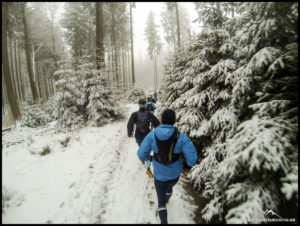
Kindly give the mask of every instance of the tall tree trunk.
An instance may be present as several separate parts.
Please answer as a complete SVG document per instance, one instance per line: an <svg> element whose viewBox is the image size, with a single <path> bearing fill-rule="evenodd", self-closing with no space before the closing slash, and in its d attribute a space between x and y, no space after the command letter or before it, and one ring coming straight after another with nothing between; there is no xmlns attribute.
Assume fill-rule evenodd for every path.
<svg viewBox="0 0 300 226"><path fill-rule="evenodd" d="M103 16L102 2L96 2L96 62L97 70L102 69L100 68L104 67L105 62L104 51L104 45L103 41L104 37L104 30L103 23L104 25Z"/></svg>
<svg viewBox="0 0 300 226"><path fill-rule="evenodd" d="M126 88L126 79L125 64L125 58L124 43L124 32L122 32L122 52L121 56L122 60L122 67L123 81L123 85L125 91Z"/></svg>
<svg viewBox="0 0 300 226"><path fill-rule="evenodd" d="M23 80L22 75L23 74L22 71L21 59L21 55L20 44L17 45L18 49L17 47L18 56L18 60L19 74L20 84L21 92L22 100L25 101L25 96Z"/></svg>
<svg viewBox="0 0 300 226"><path fill-rule="evenodd" d="M49 92L49 87L48 80L46 75L45 66L43 66L44 83L45 87L44 87L46 99L49 99L49 95L50 97Z"/></svg>
<svg viewBox="0 0 300 226"><path fill-rule="evenodd" d="M158 77L157 66L156 53L154 53L154 57L155 67L155 91L157 91L158 87Z"/></svg>
<svg viewBox="0 0 300 226"><path fill-rule="evenodd" d="M41 85L38 71L38 67L36 66L37 64L35 58L36 53L38 52L42 45L42 41L41 43L37 50L34 49L34 44L32 47L32 66L34 74L34 78L33 76L36 86L37 84L37 87L39 98L42 98L41 89Z"/></svg>
<svg viewBox="0 0 300 226"><path fill-rule="evenodd" d="M2 10L2 63L5 80L5 84L7 92L8 101L10 106L13 117L15 121L19 119L20 117L20 112L19 107L17 103L15 94L12 85L11 77L10 73L8 57L7 42L7 15L8 7L7 2L3 2L2 5L3 9Z"/></svg>
<svg viewBox="0 0 300 226"><path fill-rule="evenodd" d="M132 78L132 86L136 85L135 84L135 77L134 62L134 53L133 38L133 33L132 18L132 2L130 2L130 27L131 49L131 62Z"/></svg>
<svg viewBox="0 0 300 226"><path fill-rule="evenodd" d="M180 29L179 18L178 5L176 1L175 4L176 13L177 25L177 29L178 43L178 47L182 46L181 45L180 36Z"/></svg>
<svg viewBox="0 0 300 226"><path fill-rule="evenodd" d="M91 56L91 28L90 30L91 25L90 16L88 19L88 56ZM91 62L90 60L89 62Z"/></svg>
<svg viewBox="0 0 300 226"><path fill-rule="evenodd" d="M154 51L154 49L152 53L153 59L152 58L153 66L153 74L154 84L154 88L156 91L156 86L155 88L156 84L156 73L155 62L154 53L155 55Z"/></svg>
<svg viewBox="0 0 300 226"><path fill-rule="evenodd" d="M117 49L116 47L116 43L115 26L115 20L114 7L113 5L112 12L112 35L113 43L113 47L114 51L113 49L114 55L113 53L114 60L114 64L116 76L117 85L120 85L118 84L119 82L118 65L117 59L118 59Z"/></svg>
<svg viewBox="0 0 300 226"><path fill-rule="evenodd" d="M48 76L46 76L46 78L47 85L48 89L49 97L54 95L54 90L52 81L50 77ZM45 70L45 68L43 68L45 75L46 75Z"/></svg>
<svg viewBox="0 0 300 226"><path fill-rule="evenodd" d="M5 84L5 80L4 76L3 67L2 68L2 108L4 112L3 112L5 116L8 112L8 101L7 92Z"/></svg>
<svg viewBox="0 0 300 226"><path fill-rule="evenodd" d="M28 31L27 23L25 13L25 2L22 3L22 12L24 29L25 47L26 57L28 72L30 84L31 89L33 98L34 102L35 101L38 99L38 95L37 91L36 86L33 79L33 71L31 61L31 52L29 36Z"/></svg>
<svg viewBox="0 0 300 226"><path fill-rule="evenodd" d="M80 54L78 39L77 34L78 32L77 25L75 25L75 30L74 32L75 34L74 37L75 35L74 40L75 40L73 45L74 55L74 69L76 72L78 67L79 61L79 54Z"/></svg>
<svg viewBox="0 0 300 226"><path fill-rule="evenodd" d="M54 11L51 11L52 27L52 42L53 48L52 46L53 56L54 64L56 69L58 69L58 66L56 58L55 43L54 28L54 13L55 15Z"/></svg>
<svg viewBox="0 0 300 226"><path fill-rule="evenodd" d="M32 46L32 65L33 75L33 79L35 83L37 82L36 73L35 61L35 57L34 44Z"/></svg>
<svg viewBox="0 0 300 226"><path fill-rule="evenodd" d="M218 2L216 2L217 7L217 11L220 12L221 11L220 7L220 3ZM217 21L216 23L216 27L217 29L221 27L221 23L220 25Z"/></svg>
<svg viewBox="0 0 300 226"><path fill-rule="evenodd" d="M8 40L9 40L9 49L8 53L9 57L9 63L10 63L9 65L11 73L11 77L12 81L13 89L16 95L17 98L17 90L15 76L13 64L13 50L12 45L13 47L12 40L12 35L11 35Z"/></svg>
<svg viewBox="0 0 300 226"><path fill-rule="evenodd" d="M125 61L126 66L127 82L127 90L128 88L130 91L131 87L130 89L131 85L131 75L130 68L131 66L130 57L131 59L129 51L131 50L127 49L126 50L126 55L125 59L126 63Z"/></svg>
<svg viewBox="0 0 300 226"><path fill-rule="evenodd" d="M46 89L47 88L46 85L45 79L45 75L43 71L43 65L40 65L39 69L39 73L41 85L42 96L44 100L47 100Z"/></svg>
<svg viewBox="0 0 300 226"><path fill-rule="evenodd" d="M18 91L17 94L20 101L21 99L20 85L19 76L18 66L17 59L17 41L15 38L14 45L14 61L16 77L17 91Z"/></svg>
<svg viewBox="0 0 300 226"><path fill-rule="evenodd" d="M40 67L36 66L35 68L36 74L35 72L36 76L36 81L38 88L39 97L42 98L43 98L42 95L41 84L41 80L38 68Z"/></svg>

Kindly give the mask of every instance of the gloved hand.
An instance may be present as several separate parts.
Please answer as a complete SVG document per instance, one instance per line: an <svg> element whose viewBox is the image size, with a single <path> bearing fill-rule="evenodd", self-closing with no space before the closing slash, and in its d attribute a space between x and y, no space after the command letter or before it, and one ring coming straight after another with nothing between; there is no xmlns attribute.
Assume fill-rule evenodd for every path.
<svg viewBox="0 0 300 226"><path fill-rule="evenodd" d="M146 163L143 161L140 162L144 165Z"/></svg>

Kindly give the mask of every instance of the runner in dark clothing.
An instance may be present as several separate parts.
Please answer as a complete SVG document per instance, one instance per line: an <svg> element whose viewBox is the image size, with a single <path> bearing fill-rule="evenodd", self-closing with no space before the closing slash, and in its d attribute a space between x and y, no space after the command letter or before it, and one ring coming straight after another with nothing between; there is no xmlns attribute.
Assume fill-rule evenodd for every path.
<svg viewBox="0 0 300 226"><path fill-rule="evenodd" d="M140 145L144 138L150 131L150 124L151 122L155 129L160 124L158 118L157 120L156 116L146 111L145 106L146 102L143 98L138 101L139 107L139 111L133 112L130 117L127 125L128 137L131 137L133 134L134 124L135 126L135 136L136 142Z"/></svg>

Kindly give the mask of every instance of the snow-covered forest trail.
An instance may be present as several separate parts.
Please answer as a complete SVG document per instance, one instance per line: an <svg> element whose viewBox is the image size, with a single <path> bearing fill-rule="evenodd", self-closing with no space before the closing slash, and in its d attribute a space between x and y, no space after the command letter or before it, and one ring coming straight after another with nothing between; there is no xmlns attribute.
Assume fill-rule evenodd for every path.
<svg viewBox="0 0 300 226"><path fill-rule="evenodd" d="M137 156L137 145L134 138L127 138L127 120L131 113L138 108L134 105L129 105L128 117L121 121L115 122L99 128L87 127L76 132L68 134L70 138L67 144L61 146L62 136L49 130L39 137L31 134L31 143L21 142L7 147L4 145L2 154L3 162L3 178L2 195L4 192L4 199L2 199L2 213L3 223L143 223L160 223L158 215L156 214L157 200L153 179L149 179L145 173L147 167L141 164ZM194 212L196 208L191 197L187 195L183 187L183 177L174 188L173 195L167 206L169 223L194 223ZM51 153L44 156L33 154L32 148L41 149L47 144L51 147ZM6 143L15 136L11 134L3 137ZM69 139L63 137L65 141Z"/></svg>

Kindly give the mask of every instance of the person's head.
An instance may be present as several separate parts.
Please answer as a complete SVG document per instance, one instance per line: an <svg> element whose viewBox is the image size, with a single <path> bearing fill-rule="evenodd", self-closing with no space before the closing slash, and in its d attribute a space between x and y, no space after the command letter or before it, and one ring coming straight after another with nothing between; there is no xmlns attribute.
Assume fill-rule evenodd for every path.
<svg viewBox="0 0 300 226"><path fill-rule="evenodd" d="M145 103L146 103L145 99L142 98L138 100L138 104L140 109L143 108L145 108Z"/></svg>
<svg viewBox="0 0 300 226"><path fill-rule="evenodd" d="M152 96L151 96L147 98L148 103L149 102L152 102Z"/></svg>
<svg viewBox="0 0 300 226"><path fill-rule="evenodd" d="M162 124L168 124L173 125L175 124L176 116L175 111L174 111L171 109L167 109L163 111L162 116Z"/></svg>

